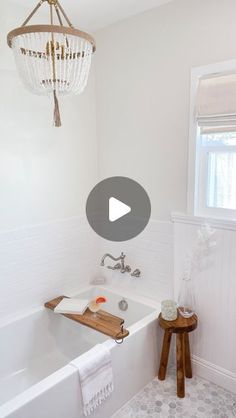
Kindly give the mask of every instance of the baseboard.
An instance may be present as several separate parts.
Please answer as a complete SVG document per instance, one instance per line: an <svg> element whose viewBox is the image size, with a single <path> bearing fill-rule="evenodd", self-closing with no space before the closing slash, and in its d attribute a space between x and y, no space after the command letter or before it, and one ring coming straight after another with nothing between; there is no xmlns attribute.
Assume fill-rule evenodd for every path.
<svg viewBox="0 0 236 418"><path fill-rule="evenodd" d="M231 372L230 371L215 365L198 357L193 355L192 358L193 369L195 374L212 382L236 394L236 374Z"/></svg>

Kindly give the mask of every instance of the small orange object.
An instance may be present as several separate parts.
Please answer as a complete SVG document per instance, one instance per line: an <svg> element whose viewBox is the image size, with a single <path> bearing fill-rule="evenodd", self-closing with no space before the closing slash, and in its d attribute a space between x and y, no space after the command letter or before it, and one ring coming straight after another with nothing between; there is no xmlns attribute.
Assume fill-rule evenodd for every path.
<svg viewBox="0 0 236 418"><path fill-rule="evenodd" d="M104 296L100 296L96 298L96 301L95 299L96 304L105 303L107 300Z"/></svg>

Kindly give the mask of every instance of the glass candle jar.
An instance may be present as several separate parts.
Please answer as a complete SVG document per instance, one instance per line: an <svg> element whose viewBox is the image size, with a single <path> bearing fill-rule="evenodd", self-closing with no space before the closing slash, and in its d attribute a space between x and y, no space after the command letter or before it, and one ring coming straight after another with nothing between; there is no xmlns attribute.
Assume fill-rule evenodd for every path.
<svg viewBox="0 0 236 418"><path fill-rule="evenodd" d="M175 301L171 300L163 300L161 304L161 310L162 318L165 320L171 321L176 320L178 315L177 312L177 304Z"/></svg>

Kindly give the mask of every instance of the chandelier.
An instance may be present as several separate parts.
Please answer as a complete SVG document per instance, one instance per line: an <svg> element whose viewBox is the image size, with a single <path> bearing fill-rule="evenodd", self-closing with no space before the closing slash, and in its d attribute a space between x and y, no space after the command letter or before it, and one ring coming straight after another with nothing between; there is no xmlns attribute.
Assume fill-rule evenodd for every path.
<svg viewBox="0 0 236 418"><path fill-rule="evenodd" d="M58 96L65 95L72 95L81 93L86 86L90 69L92 55L96 48L94 39L88 34L79 30L74 28L58 0L40 0L40 1L23 23L21 27L15 29L8 33L7 38L8 45L12 48L14 55L17 69L22 80L27 89L34 94L52 96L54 101L54 126L58 127L61 126L61 122L58 99ZM50 24L28 25L28 23L43 3L47 3L49 7Z"/></svg>

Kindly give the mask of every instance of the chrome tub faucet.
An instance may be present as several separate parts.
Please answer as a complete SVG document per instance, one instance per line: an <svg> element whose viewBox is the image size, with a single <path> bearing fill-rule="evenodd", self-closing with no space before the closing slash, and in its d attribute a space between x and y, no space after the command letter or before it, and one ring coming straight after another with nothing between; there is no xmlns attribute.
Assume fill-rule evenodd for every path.
<svg viewBox="0 0 236 418"><path fill-rule="evenodd" d="M113 266L108 265L107 268L113 270L120 270L121 273L125 273L126 272L131 273L131 268L129 265L125 265L125 259L126 255L122 252L120 256L118 257L117 258L108 253L107 253L103 256L101 260L100 265L103 266L105 265L105 260L107 257L113 260L114 261L118 261L118 263L117 263ZM131 275L133 277L140 277L141 273L140 270L136 269ZM138 271L138 275L137 273Z"/></svg>
<svg viewBox="0 0 236 418"><path fill-rule="evenodd" d="M112 255L108 253L106 254L102 257L100 265L103 266L105 265L105 259L108 257L112 259L114 261L120 261L120 263L118 263L113 266L107 266L108 269L116 270L120 270L122 272L120 273L131 272L131 267L127 265L125 266L124 260L126 256L124 256L126 255L122 252L120 256L116 258L112 256Z"/></svg>

